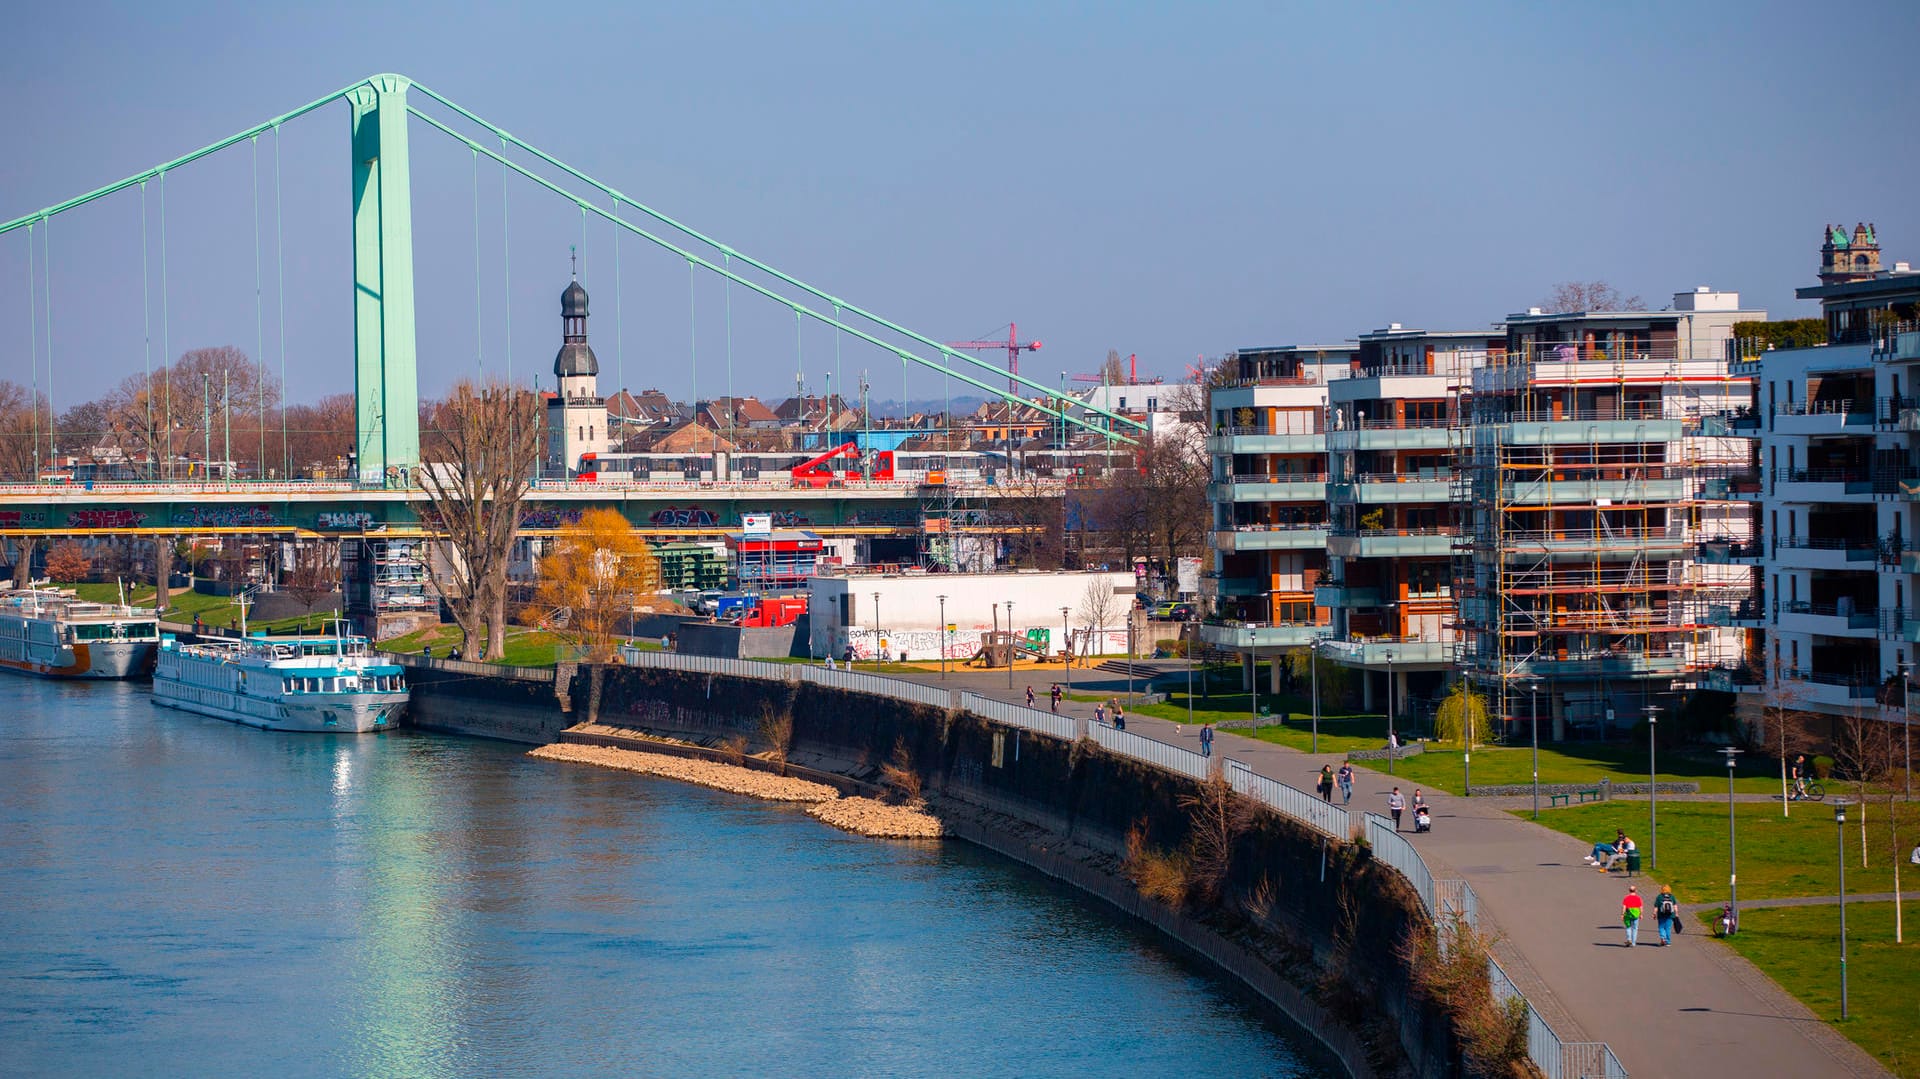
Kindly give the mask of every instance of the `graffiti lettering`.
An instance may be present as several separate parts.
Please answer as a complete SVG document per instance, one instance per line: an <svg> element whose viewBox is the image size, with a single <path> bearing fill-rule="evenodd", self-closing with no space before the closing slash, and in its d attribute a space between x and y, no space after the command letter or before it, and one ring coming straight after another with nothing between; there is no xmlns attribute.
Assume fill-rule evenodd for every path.
<svg viewBox="0 0 1920 1079"><path fill-rule="evenodd" d="M521 527L543 529L559 528L577 524L581 519L582 511L578 509L534 509L523 511L519 523Z"/></svg>
<svg viewBox="0 0 1920 1079"><path fill-rule="evenodd" d="M173 525L191 527L227 527L270 526L278 523L277 515L265 506L197 506L185 511L173 513L171 520Z"/></svg>
<svg viewBox="0 0 1920 1079"><path fill-rule="evenodd" d="M142 511L122 509L120 510L77 510L69 512L67 522L70 527L86 529L124 528L138 527L147 519L147 514Z"/></svg>
<svg viewBox="0 0 1920 1079"><path fill-rule="evenodd" d="M0 528L43 527L47 521L45 511L36 510L0 510Z"/></svg>
<svg viewBox="0 0 1920 1079"><path fill-rule="evenodd" d="M682 509L670 507L657 511L649 517L649 522L657 527L710 527L716 524L715 518L706 510L697 506L692 506Z"/></svg>
<svg viewBox="0 0 1920 1079"><path fill-rule="evenodd" d="M374 526L374 519L371 513L359 511L349 512L322 512L317 515L317 527L327 529L366 529Z"/></svg>

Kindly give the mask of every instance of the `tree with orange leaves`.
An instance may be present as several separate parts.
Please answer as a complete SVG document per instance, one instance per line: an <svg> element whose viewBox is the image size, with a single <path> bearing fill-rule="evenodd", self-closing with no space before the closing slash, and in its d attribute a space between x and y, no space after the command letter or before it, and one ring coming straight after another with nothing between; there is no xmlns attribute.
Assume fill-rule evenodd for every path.
<svg viewBox="0 0 1920 1079"><path fill-rule="evenodd" d="M590 669L588 722L596 722L604 665L618 660L614 645L635 611L650 608L660 586L660 566L650 546L618 510L599 508L585 511L576 527L557 539L538 564L534 600L523 616L525 621L542 624L575 647Z"/></svg>

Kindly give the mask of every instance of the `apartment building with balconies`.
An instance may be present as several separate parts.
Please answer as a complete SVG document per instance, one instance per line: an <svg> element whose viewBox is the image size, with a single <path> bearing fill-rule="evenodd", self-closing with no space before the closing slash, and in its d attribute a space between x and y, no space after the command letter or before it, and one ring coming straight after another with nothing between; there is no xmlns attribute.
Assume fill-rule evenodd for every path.
<svg viewBox="0 0 1920 1079"><path fill-rule="evenodd" d="M1752 402L1751 378L1730 368L1728 345L1735 323L1765 319L1764 312L1740 308L1738 294L1701 289L1676 295L1670 310L1552 313L1534 309L1507 317L1504 348L1473 373L1470 448L1463 451L1461 496L1470 508L1455 585L1462 670L1491 696L1496 713L1514 722L1527 716L1535 695L1556 739L1575 731L1602 736L1633 725L1649 706L1672 707L1676 693L1701 683L1707 671L1738 657L1744 638L1715 608L1731 612L1751 602L1752 568L1702 559L1702 546L1735 548L1752 542L1750 510L1734 501L1701 497L1708 480L1735 480L1752 460L1749 443L1729 430L1730 418Z"/></svg>
<svg viewBox="0 0 1920 1079"><path fill-rule="evenodd" d="M1210 490L1212 565L1202 587L1213 614L1199 632L1204 645L1247 655L1269 657L1300 648L1328 632L1327 613L1314 605L1314 592L1326 577L1328 532L1326 431L1328 385L1350 376L1358 349L1351 344L1241 349L1230 358L1235 377L1210 391L1212 483ZM1271 674L1278 689L1279 666Z"/></svg>
<svg viewBox="0 0 1920 1079"><path fill-rule="evenodd" d="M1474 371L1505 350L1505 335L1497 331L1434 332L1394 326L1360 335L1352 377L1328 383L1328 580L1316 590L1316 604L1328 611L1330 635L1321 652L1330 660L1366 673L1361 683L1367 704L1371 706L1375 682L1393 677L1396 701L1435 696L1455 661L1454 562L1463 512L1455 487L1459 453L1467 444L1467 411Z"/></svg>
<svg viewBox="0 0 1920 1079"><path fill-rule="evenodd" d="M1829 230L1820 285L1797 290L1799 298L1820 300L1827 328L1827 343L1805 348L1762 349L1745 342L1736 344L1743 369L1754 373L1760 476L1759 513L1764 538L1761 571L1767 596L1764 693L1799 709L1836 716L1865 715L1905 704L1899 674L1912 671L1920 644L1920 621L1915 615L1920 564L1920 409L1916 409L1920 355L1920 276L1903 263L1882 271L1875 243L1870 264L1862 264L1859 239L1872 233L1857 228L1844 273L1833 271L1832 247L1848 240L1844 231Z"/></svg>

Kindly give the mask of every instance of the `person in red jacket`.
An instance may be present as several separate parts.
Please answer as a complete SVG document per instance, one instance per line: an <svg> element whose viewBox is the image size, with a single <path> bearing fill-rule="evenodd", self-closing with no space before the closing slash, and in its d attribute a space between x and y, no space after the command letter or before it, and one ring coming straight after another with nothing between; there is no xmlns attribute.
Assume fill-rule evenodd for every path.
<svg viewBox="0 0 1920 1079"><path fill-rule="evenodd" d="M1638 926L1643 907L1643 903L1636 886L1630 886L1622 904L1622 919L1625 932L1627 946L1632 947L1636 945Z"/></svg>

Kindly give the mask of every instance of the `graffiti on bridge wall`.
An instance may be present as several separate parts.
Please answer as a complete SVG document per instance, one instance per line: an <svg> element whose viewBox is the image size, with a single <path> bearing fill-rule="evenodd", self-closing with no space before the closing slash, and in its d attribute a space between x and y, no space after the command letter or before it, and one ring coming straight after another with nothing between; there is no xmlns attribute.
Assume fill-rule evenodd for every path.
<svg viewBox="0 0 1920 1079"><path fill-rule="evenodd" d="M0 528L34 528L45 527L47 519L45 511L39 510L0 510Z"/></svg>
<svg viewBox="0 0 1920 1079"><path fill-rule="evenodd" d="M648 517L648 522L655 527L720 527L723 521L721 516L701 506L694 505L683 508L669 507L657 511ZM774 510L764 512L771 520L772 528L795 528L810 525L810 519L805 513Z"/></svg>
<svg viewBox="0 0 1920 1079"><path fill-rule="evenodd" d="M195 527L230 527L271 526L279 524L278 516L264 505L250 506L196 506L184 511L172 514L171 522L174 526Z"/></svg>
<svg viewBox="0 0 1920 1079"><path fill-rule="evenodd" d="M148 515L142 511L127 509L105 510L101 509L71 510L66 517L68 526L80 529L102 529L139 527L147 520Z"/></svg>
<svg viewBox="0 0 1920 1079"><path fill-rule="evenodd" d="M368 529L374 526L375 520L371 513L363 511L331 511L318 513L316 520L317 527L324 529Z"/></svg>

